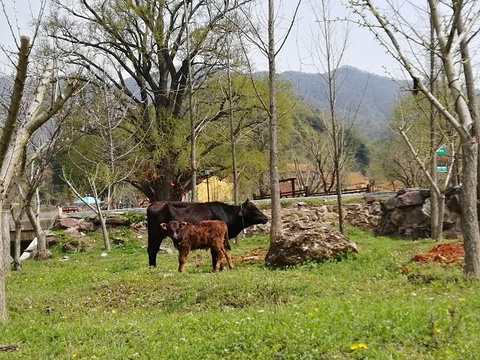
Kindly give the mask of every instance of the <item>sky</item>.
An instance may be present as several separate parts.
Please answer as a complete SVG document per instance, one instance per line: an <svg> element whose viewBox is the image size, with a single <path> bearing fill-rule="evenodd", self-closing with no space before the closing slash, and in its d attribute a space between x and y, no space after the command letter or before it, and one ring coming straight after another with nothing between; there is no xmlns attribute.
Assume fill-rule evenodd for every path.
<svg viewBox="0 0 480 360"><path fill-rule="evenodd" d="M312 41L318 43L316 33L319 25L309 0L303 0L299 8L296 20L284 47L280 51L277 58L277 71L300 71L312 73L324 72L318 62L318 57L313 50ZM367 29L360 27L349 22L348 42L342 64L355 67L365 71L385 76L391 73L399 73L399 65L374 38L373 34ZM276 9L277 16L276 21L277 27L276 34L278 38L277 47L282 40L292 19L297 2L296 0L283 1ZM348 17L352 20L356 18L347 11L343 1L331 0L331 18L335 19ZM339 41L344 35L346 22L340 20L336 25ZM258 68L267 69L267 63L265 57L257 54L255 58ZM259 17L266 17L266 4L259 13ZM311 64L316 57L317 65ZM376 0L381 5L385 0ZM318 5L320 0L311 1Z"/></svg>
<svg viewBox="0 0 480 360"><path fill-rule="evenodd" d="M289 37L277 57L277 71L300 71L313 73L324 72L318 62L318 56L312 54L312 44L319 44L311 34L318 27L311 4L319 4L321 0L302 0L298 15ZM401 72L398 62L392 58L378 42L374 40L374 36L369 30L350 23L350 30L348 38L348 44L341 65L349 65L371 73L398 78ZM15 49L11 33L5 19L5 12L7 13L13 27L14 33L17 38L22 34L31 36L33 32L32 28L28 26L38 14L42 0L0 0L0 17L0 43L4 48ZM276 11L277 16L276 23L277 47L291 21L297 0L277 0ZM352 19L359 19L348 13L344 4L348 0L330 0L332 18L348 16ZM251 58L255 65L255 70L267 70L267 62L265 56L254 52ZM407 19L413 23L419 18L407 8L408 0L388 0L393 1L405 11ZM267 0L260 0L257 15L266 24L266 14ZM0 73L4 69L6 60L4 55L0 50ZM374 1L381 8L387 0L379 0ZM317 66L312 66L312 61L317 58ZM340 23L338 33L344 32Z"/></svg>
<svg viewBox="0 0 480 360"><path fill-rule="evenodd" d="M308 0L303 0L298 16L291 33L284 47L279 54L277 60L277 71L293 71L318 72L318 67L311 66L311 56L308 41L311 37L312 29L315 25L315 20ZM349 44L344 59L344 65L350 65L366 71L382 75L386 75L385 69L391 70L399 67L392 58L386 54L380 45L373 40L373 36L368 30L356 28L351 30ZM15 35L18 39L20 34L30 36L34 33L32 28L28 26L37 15L40 8L41 0L0 0L0 3L4 3L6 11L14 28ZM277 34L280 38L284 33L290 21L296 0L284 0L276 10L278 15L277 22L278 27ZM9 49L15 49L12 35L6 22L4 14L0 15L0 44ZM267 70L267 63L265 57L257 53L252 55L257 70ZM337 8L333 10L338 14L345 12L340 11L338 1L331 1ZM5 55L0 53L0 66L4 68L5 60ZM266 15L260 9L259 15ZM261 2L266 4L265 0Z"/></svg>
<svg viewBox="0 0 480 360"><path fill-rule="evenodd" d="M42 0L0 0L0 67L0 71L3 71L8 62L5 51L15 51L16 47L14 39L19 39L22 34L31 38L32 38L35 33L31 24L38 16L41 6Z"/></svg>

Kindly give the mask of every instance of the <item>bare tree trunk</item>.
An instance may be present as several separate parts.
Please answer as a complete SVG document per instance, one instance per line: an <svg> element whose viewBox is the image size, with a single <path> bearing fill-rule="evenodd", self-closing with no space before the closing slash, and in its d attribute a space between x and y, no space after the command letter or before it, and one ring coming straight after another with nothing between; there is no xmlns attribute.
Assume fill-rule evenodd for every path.
<svg viewBox="0 0 480 360"><path fill-rule="evenodd" d="M275 59L276 55L275 50L275 41L274 32L275 28L274 7L274 0L269 0L268 5L268 52L269 74L269 119L270 141L270 177L271 199L271 217L270 240L271 245L279 240L282 234L281 210L279 181L278 162L278 150L277 127L276 101L275 100L276 93L275 82L276 74Z"/></svg>
<svg viewBox="0 0 480 360"><path fill-rule="evenodd" d="M19 59L17 67L17 72L15 80L6 122L5 121L0 139L0 165L2 165L5 159L6 154L12 138L17 118L21 103L25 81L27 75L28 55L29 57L30 42L29 38L22 36L20 40L21 41L21 45L19 53Z"/></svg>
<svg viewBox="0 0 480 360"><path fill-rule="evenodd" d="M30 46L30 39L22 36L20 40L19 58L16 70L16 75L12 94L8 111L7 119L4 125L0 140L0 167L4 167L7 152L10 147L23 93L24 86L27 75L27 69ZM0 323L4 323L8 320L7 315L6 302L5 279L9 265L7 260L10 256L9 251L9 244L4 236L3 232L0 232ZM3 207L5 202L6 191L9 185L4 183L5 175L1 176L0 183L0 223L3 223Z"/></svg>
<svg viewBox="0 0 480 360"><path fill-rule="evenodd" d="M236 163L236 151L235 142L234 125L233 102L232 95L233 97L232 85L230 53L230 36L227 32L227 47L228 51L227 56L227 75L229 107L230 139L230 143L232 162L233 188L233 201L235 205L238 203L238 171Z"/></svg>
<svg viewBox="0 0 480 360"><path fill-rule="evenodd" d="M4 247L3 245L4 255L3 253L4 265L6 269L4 273L8 274L12 260L10 253L11 244L10 231L10 217L8 212L6 211L2 211L2 217L1 228L3 241Z"/></svg>
<svg viewBox="0 0 480 360"><path fill-rule="evenodd" d="M32 205L28 204L26 207L26 213L29 220L35 232L37 239L37 259L49 259L50 255L47 249L46 240L46 236L45 232L42 228L38 214L33 209Z"/></svg>
<svg viewBox="0 0 480 360"><path fill-rule="evenodd" d="M440 205L439 201L444 199L440 199L437 193L431 184L430 189L430 219L431 237L439 242L442 238L443 222L443 212L440 219ZM435 118L436 110L435 106L430 101L430 146L432 153L432 157L430 170L430 174L433 183L438 185L437 174L437 159L436 154L437 138ZM435 39L435 32L431 17L430 19L430 36L431 48L429 52L430 54L430 65L429 88L430 92L435 96L435 51L434 47Z"/></svg>
<svg viewBox="0 0 480 360"><path fill-rule="evenodd" d="M472 30L477 25L473 22L478 20L480 14L478 10L468 7L474 2L456 2L450 9L453 13L442 17L442 11L447 9L441 3L435 0L428 0L432 22L438 42L438 49L437 53L441 59L451 97L455 106L455 114L436 97L427 88L404 52L400 43L397 39L396 32L403 27L391 25L383 14L376 9L372 1L366 0L359 4L354 4L355 7L366 5L369 10L370 14L374 16L389 39L397 59L401 62L404 69L408 71L421 92L433 103L441 115L445 117L455 129L461 139L463 160L462 207L462 220L465 254L465 267L464 272L467 277L480 278L480 238L477 205L477 179L478 153L478 121L475 110L469 109L475 98L473 87L467 85L467 93L465 93L465 84L474 84L471 71L472 62L470 58L463 58L461 62L464 72L459 72L457 54L461 52L462 57L468 56L468 42L471 38ZM468 19L468 26L463 26L463 19ZM450 21L445 21L446 17Z"/></svg>
<svg viewBox="0 0 480 360"><path fill-rule="evenodd" d="M102 236L104 244L104 247L106 251L110 251L111 249L108 232L106 225L106 220L104 216L103 216L100 211L99 219L100 217L101 228L102 232Z"/></svg>
<svg viewBox="0 0 480 360"><path fill-rule="evenodd" d="M106 251L110 251L111 249L108 232L106 225L106 220L101 209L100 202L99 204L98 197L98 193L96 188L92 182L90 182L91 184L95 198L95 202L96 212L99 217L100 223L101 223L102 235L104 243L104 247Z"/></svg>
<svg viewBox="0 0 480 360"><path fill-rule="evenodd" d="M106 219L102 212L100 204L98 200L98 194L95 187L91 185L91 187L94 191L96 212L99 218L101 226L103 242L104 242L104 247L106 251L110 251L111 249L108 231L106 225Z"/></svg>
<svg viewBox="0 0 480 360"><path fill-rule="evenodd" d="M13 260L14 270L19 271L21 270L21 265L20 261L21 253L21 242L22 228L22 224L21 219L16 219L15 221L15 225L14 246L14 255Z"/></svg>
<svg viewBox="0 0 480 360"><path fill-rule="evenodd" d="M463 237L465 252L465 267L464 271L467 277L480 277L480 241L479 224L477 214L477 166L478 144L475 140L468 143L463 142L463 171L462 194L462 219Z"/></svg>
<svg viewBox="0 0 480 360"><path fill-rule="evenodd" d="M197 191L196 187L197 183L197 176L196 153L196 136L194 118L193 107L192 80L193 82L192 73L192 62L190 50L190 31L187 14L191 12L191 8L188 12L187 3L191 6L191 2L187 2L187 0L183 0L184 12L184 16L183 20L185 24L186 48L186 56L188 63L187 93L189 106L190 134L190 150L191 184L191 201L196 202L197 200Z"/></svg>
<svg viewBox="0 0 480 360"><path fill-rule="evenodd" d="M5 276L2 275L0 269L0 323L6 323L8 319L6 307L6 295L5 280Z"/></svg>
<svg viewBox="0 0 480 360"><path fill-rule="evenodd" d="M3 209L4 200L0 197L0 223L2 227L0 238L0 323L6 323L8 319L7 315L6 302L6 296L5 279L7 275L10 264L9 260L10 256L10 242L9 236L6 236L5 228L5 224L8 223L8 218L5 213L1 209ZM0 184L0 194L4 193Z"/></svg>

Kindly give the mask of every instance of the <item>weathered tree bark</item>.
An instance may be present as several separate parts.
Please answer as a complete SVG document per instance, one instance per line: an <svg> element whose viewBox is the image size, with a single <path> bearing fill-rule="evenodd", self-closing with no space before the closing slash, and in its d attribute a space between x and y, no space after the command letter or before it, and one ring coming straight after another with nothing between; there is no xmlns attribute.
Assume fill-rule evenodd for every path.
<svg viewBox="0 0 480 360"><path fill-rule="evenodd" d="M471 277L480 278L480 238L478 217L477 210L477 166L478 144L473 138L470 143L463 142L463 154L462 158L463 168L462 191L462 223L463 239L465 251L465 267L464 271L467 277Z"/></svg>
<svg viewBox="0 0 480 360"><path fill-rule="evenodd" d="M17 124L18 110L20 106L17 102L22 101L23 87L26 79L28 58L30 51L30 42L28 38L22 36L19 52L19 58L15 83L6 123L3 125L6 130L2 135L0 150L0 210L8 204L6 196L12 185L13 179L16 175L19 167L25 157L27 144L31 137L37 129L54 116L63 106L68 99L73 95L79 84L79 81L66 81L66 87L64 92L58 97L48 104L42 104L47 84L51 82L51 77L53 70L51 63L47 66L41 80L41 85L37 88L37 92L30 108L26 115L26 121L21 127L15 128ZM3 234L0 237L0 278L0 322L6 322L5 281L6 272L5 268L6 254ZM14 131L9 132L12 125L14 127Z"/></svg>
<svg viewBox="0 0 480 360"><path fill-rule="evenodd" d="M184 12L184 21L186 41L186 45L187 71L188 72L187 79L186 93L188 100L188 115L190 123L190 157L191 185L190 189L191 193L191 202L197 202L197 176L196 145L196 141L195 120L193 106L193 84L192 67L193 59L191 56L190 32L189 19L187 14L191 12L191 2L187 6L187 1L183 0Z"/></svg>
<svg viewBox="0 0 480 360"><path fill-rule="evenodd" d="M6 273L8 274L10 266L12 259L10 253L11 242L10 233L10 215L8 211L2 211L2 216L1 229L4 247L3 246L4 252L3 257L5 266L6 268Z"/></svg>
<svg viewBox="0 0 480 360"><path fill-rule="evenodd" d="M19 218L15 220L15 225L14 246L14 251L13 264L14 270L18 271L21 270L21 265L20 261L21 253L21 243L22 225L21 218ZM23 215L23 210L22 212L22 217Z"/></svg>
<svg viewBox="0 0 480 360"><path fill-rule="evenodd" d="M10 249L9 222L8 212L0 211L0 223L1 227L0 236L0 323L5 323L8 319L7 315L6 300L6 294L5 279L8 274L11 262ZM3 208L4 201L0 197L0 209ZM3 190L0 184L0 191Z"/></svg>
<svg viewBox="0 0 480 360"><path fill-rule="evenodd" d="M29 38L21 36L20 42L19 57L14 85L6 122L5 122L0 140L0 168L4 168L7 153L10 148L23 94L23 90L27 74L28 59L30 48L30 42ZM5 276L6 277L9 265L8 261L10 244L7 244L2 232L0 232L0 323L4 323L8 320L6 305ZM5 204L6 191L7 191L9 184L5 182L5 174L3 171L0 180L0 224L3 223L3 208Z"/></svg>
<svg viewBox="0 0 480 360"><path fill-rule="evenodd" d="M31 204L26 205L26 213L29 220L35 232L37 239L37 250L36 254L38 259L49 259L50 255L47 248L46 235L45 231L42 228L38 214L34 210Z"/></svg>
<svg viewBox="0 0 480 360"><path fill-rule="evenodd" d="M269 123L270 139L269 143L270 147L270 178L271 200L271 217L270 240L270 247L276 243L280 238L282 234L281 209L278 164L278 146L277 131L276 94L275 82L276 76L276 70L275 63L276 59L274 29L275 31L274 0L268 0L268 53L269 75Z"/></svg>
<svg viewBox="0 0 480 360"><path fill-rule="evenodd" d="M230 38L229 29L227 29L226 39L227 43L227 71L228 101L229 107L228 114L230 130L230 147L232 162L233 191L233 201L236 206L239 200L238 181L238 174L236 154L235 135L234 123L233 102L232 80L231 71L231 63L230 42Z"/></svg>
<svg viewBox="0 0 480 360"><path fill-rule="evenodd" d="M444 202L444 197L441 198L435 190L433 184L430 187L430 220L431 236L434 240L439 241L442 239L443 229L443 219L444 213L439 210L444 209L443 203L441 206L440 201ZM430 148L432 153L432 157L430 171L430 175L432 179L432 182L438 186L437 167L437 160L436 149L437 145L436 118L436 108L430 101ZM430 60L429 89L435 97L435 50L434 46L435 40L435 32L432 19L430 16L430 52L429 50Z"/></svg>

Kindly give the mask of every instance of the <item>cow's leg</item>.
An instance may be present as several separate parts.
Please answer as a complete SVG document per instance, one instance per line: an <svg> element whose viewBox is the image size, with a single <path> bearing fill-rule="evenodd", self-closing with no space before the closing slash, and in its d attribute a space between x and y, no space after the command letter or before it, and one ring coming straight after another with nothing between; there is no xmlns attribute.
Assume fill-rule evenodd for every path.
<svg viewBox="0 0 480 360"><path fill-rule="evenodd" d="M222 258L223 258L223 246L220 246L216 245L211 249L214 249L216 251L217 255L217 260L214 266L214 271L217 272L220 270Z"/></svg>
<svg viewBox="0 0 480 360"><path fill-rule="evenodd" d="M178 270L179 272L183 272L184 270L184 266L186 262L189 251L190 250L186 247L183 247L179 248L179 265Z"/></svg>
<svg viewBox="0 0 480 360"><path fill-rule="evenodd" d="M161 234L157 234L153 235L149 234L147 250L149 258L149 266L154 267L156 267L156 260L157 254L160 248L160 246L164 238Z"/></svg>

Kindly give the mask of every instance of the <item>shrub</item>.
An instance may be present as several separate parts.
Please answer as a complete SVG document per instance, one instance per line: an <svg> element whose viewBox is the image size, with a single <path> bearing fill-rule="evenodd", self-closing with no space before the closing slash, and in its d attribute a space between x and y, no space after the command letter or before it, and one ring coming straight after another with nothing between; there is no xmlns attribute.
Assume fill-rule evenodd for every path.
<svg viewBox="0 0 480 360"><path fill-rule="evenodd" d="M133 211L128 211L124 213L124 217L129 223L130 224L141 222L145 220L146 220L146 215L144 214Z"/></svg>

